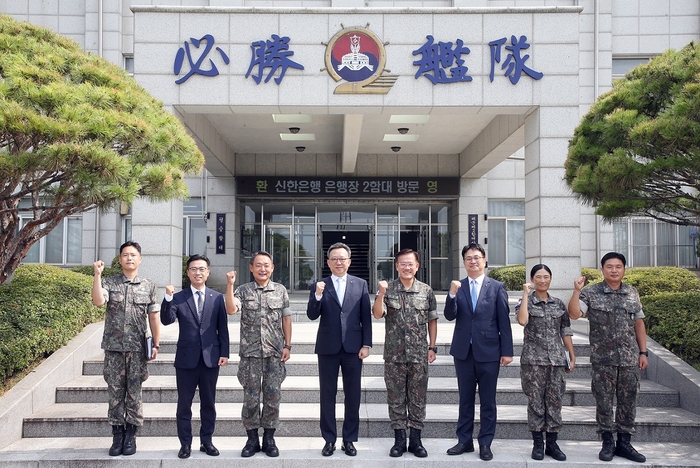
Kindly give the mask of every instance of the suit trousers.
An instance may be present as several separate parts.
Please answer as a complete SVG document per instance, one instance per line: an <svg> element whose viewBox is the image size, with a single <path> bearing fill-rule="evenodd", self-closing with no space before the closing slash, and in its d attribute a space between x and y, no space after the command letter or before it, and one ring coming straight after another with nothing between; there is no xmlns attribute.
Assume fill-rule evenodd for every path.
<svg viewBox="0 0 700 468"><path fill-rule="evenodd" d="M194 368L190 369L176 368L176 380L178 395L176 414L178 435L181 445L192 445L192 427L191 423L192 415L192 403L197 387L199 387L201 428L200 429L200 442L211 444L215 427L216 415L215 402L216 388L219 372L219 365L211 369L205 365L201 355L198 365Z"/></svg>
<svg viewBox="0 0 700 468"><path fill-rule="evenodd" d="M486 362L478 362L474 360L471 348L465 360L454 357L454 361L457 378L459 394L459 410L456 434L459 442L465 443L473 438L476 389L478 384L480 403L480 428L478 438L479 445L490 446L494 438L497 418L496 401L496 389L500 367L500 361Z"/></svg>
<svg viewBox="0 0 700 468"><path fill-rule="evenodd" d="M336 415L335 410L339 369L342 369L342 376L344 396L344 420L342 430L342 440L353 442L358 441L359 425L359 411L361 396L361 384L362 362L357 353L349 353L342 349L338 353L330 355L318 354L318 361L320 392L321 403L320 408L320 427L322 436L326 442L335 443L337 438Z"/></svg>

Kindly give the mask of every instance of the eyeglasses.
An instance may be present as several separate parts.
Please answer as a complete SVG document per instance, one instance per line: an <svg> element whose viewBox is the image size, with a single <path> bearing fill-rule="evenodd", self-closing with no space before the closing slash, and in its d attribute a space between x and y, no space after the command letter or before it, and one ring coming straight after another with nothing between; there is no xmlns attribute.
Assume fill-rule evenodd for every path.
<svg viewBox="0 0 700 468"><path fill-rule="evenodd" d="M203 273L210 269L207 267L190 267L189 266L188 271L195 273L193 272L199 272Z"/></svg>
<svg viewBox="0 0 700 468"><path fill-rule="evenodd" d="M483 256L474 256L472 257L466 257L464 258L465 262L477 262L484 258Z"/></svg>
<svg viewBox="0 0 700 468"><path fill-rule="evenodd" d="M332 262L339 263L344 263L348 261L349 259L350 258L335 257L328 259Z"/></svg>
<svg viewBox="0 0 700 468"><path fill-rule="evenodd" d="M404 268L412 268L416 265L415 263L407 262L402 262L398 263L399 267Z"/></svg>

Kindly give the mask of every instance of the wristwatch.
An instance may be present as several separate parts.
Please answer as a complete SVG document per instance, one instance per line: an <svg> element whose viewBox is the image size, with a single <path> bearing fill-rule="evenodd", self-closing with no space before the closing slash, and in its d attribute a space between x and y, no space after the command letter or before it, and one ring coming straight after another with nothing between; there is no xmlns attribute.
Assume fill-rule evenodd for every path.
<svg viewBox="0 0 700 468"><path fill-rule="evenodd" d="M649 353L648 355L648 351L639 351L639 355L644 355L648 357Z"/></svg>
<svg viewBox="0 0 700 468"><path fill-rule="evenodd" d="M433 351L436 355L438 352L438 348L436 347L428 347L429 351Z"/></svg>
<svg viewBox="0 0 700 468"><path fill-rule="evenodd" d="M284 347L282 348L290 350L291 352L292 346L290 345L284 345Z"/></svg>

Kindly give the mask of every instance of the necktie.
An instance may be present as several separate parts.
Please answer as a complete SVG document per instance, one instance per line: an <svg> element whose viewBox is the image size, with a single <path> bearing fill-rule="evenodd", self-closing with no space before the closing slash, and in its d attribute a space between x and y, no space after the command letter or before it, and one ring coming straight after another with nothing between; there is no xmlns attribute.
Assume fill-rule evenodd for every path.
<svg viewBox="0 0 700 468"><path fill-rule="evenodd" d="M201 321L203 308L203 304L204 300L203 299L203 294L201 291L197 291L197 297L198 295L197 304L197 311L198 317L201 323Z"/></svg>
<svg viewBox="0 0 700 468"><path fill-rule="evenodd" d="M471 297L472 307L473 311L475 311L478 297L476 287L476 280L471 280Z"/></svg>
<svg viewBox="0 0 700 468"><path fill-rule="evenodd" d="M344 296L344 292L342 289L342 281L339 277L336 280L336 292L340 303L342 306Z"/></svg>

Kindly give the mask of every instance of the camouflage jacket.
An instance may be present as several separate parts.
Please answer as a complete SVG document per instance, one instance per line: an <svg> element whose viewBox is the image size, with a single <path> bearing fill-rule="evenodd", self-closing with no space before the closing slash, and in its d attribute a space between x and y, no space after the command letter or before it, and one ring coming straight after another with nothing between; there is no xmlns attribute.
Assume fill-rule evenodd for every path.
<svg viewBox="0 0 700 468"><path fill-rule="evenodd" d="M239 286L234 293L240 315L240 344L239 355L243 357L281 357L283 348L285 344L282 326L282 317L291 315L287 290L283 285L271 281L264 287L259 286L256 281Z"/></svg>
<svg viewBox="0 0 700 468"><path fill-rule="evenodd" d="M618 290L613 290L604 281L584 288L580 294L580 300L588 307L582 316L588 318L590 326L589 338L591 346L591 363L600 365L623 366L637 366L639 361L638 348L634 326L637 319L643 319L644 315L638 292L634 287L623 283Z"/></svg>
<svg viewBox="0 0 700 468"><path fill-rule="evenodd" d="M521 364L540 365L565 366L565 353L562 337L573 335L570 325L570 320L566 306L560 299L550 296L545 300L539 299L534 291L528 297L527 307L528 311L528 322L525 326L524 331L523 347L521 355ZM516 315L521 304L519 300L515 307Z"/></svg>
<svg viewBox="0 0 700 468"><path fill-rule="evenodd" d="M427 323L431 320L438 318L436 298L431 287L415 279L410 289L406 290L399 279L388 282L388 287L383 299L383 311L386 322L385 329L384 360L390 362L421 362L427 360L428 347L427 332Z"/></svg>
<svg viewBox="0 0 700 468"><path fill-rule="evenodd" d="M131 282L122 274L102 278L102 287L106 305L104 332L101 346L104 350L121 352L142 350L144 346L144 336L147 329L147 314L160 312L160 305L157 301L157 287L151 280L137 276Z"/></svg>

